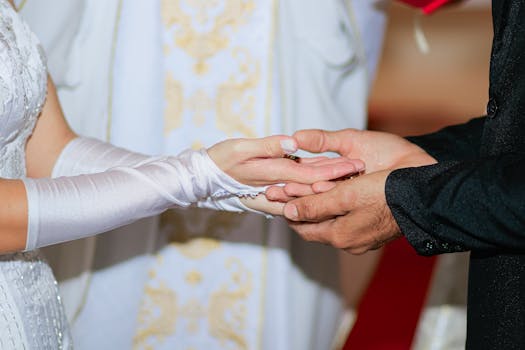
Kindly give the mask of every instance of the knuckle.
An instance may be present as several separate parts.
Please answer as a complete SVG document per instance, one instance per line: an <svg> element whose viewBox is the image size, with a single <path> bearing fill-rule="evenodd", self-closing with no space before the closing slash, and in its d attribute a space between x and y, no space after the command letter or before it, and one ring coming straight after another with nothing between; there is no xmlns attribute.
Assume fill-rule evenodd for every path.
<svg viewBox="0 0 525 350"><path fill-rule="evenodd" d="M284 193L289 196L294 196L294 183L289 183L284 186Z"/></svg>
<svg viewBox="0 0 525 350"><path fill-rule="evenodd" d="M316 241L313 235L311 234L303 234L302 237L305 241L310 242L314 242Z"/></svg>
<svg viewBox="0 0 525 350"><path fill-rule="evenodd" d="M327 133L326 133L321 130L316 130L317 134L317 136L318 144L316 145L319 150L322 151L326 150L328 146L328 140Z"/></svg>
<svg viewBox="0 0 525 350"><path fill-rule="evenodd" d="M308 242L317 242L318 238L315 232L313 232L308 224L295 224L291 226L299 235L302 239Z"/></svg>
<svg viewBox="0 0 525 350"><path fill-rule="evenodd" d="M274 146L271 140L264 140L263 147L264 155L269 158L274 157L276 153L274 149Z"/></svg>
<svg viewBox="0 0 525 350"><path fill-rule="evenodd" d="M336 237L332 239L332 245L336 248L340 249L344 249L348 247L347 241L343 238L341 236L337 235Z"/></svg>
<svg viewBox="0 0 525 350"><path fill-rule="evenodd" d="M232 147L233 153L236 156L243 155L245 151L246 147L246 140L241 138L236 138L238 139L232 139L233 145Z"/></svg>
<svg viewBox="0 0 525 350"><path fill-rule="evenodd" d="M356 255L361 255L365 254L368 250L366 248L360 247L358 248L354 248L351 250L351 254Z"/></svg>
<svg viewBox="0 0 525 350"><path fill-rule="evenodd" d="M305 219L312 219L316 218L317 214L317 210L315 204L310 201L305 201L302 206L303 207L298 207L298 211L301 217Z"/></svg>
<svg viewBox="0 0 525 350"><path fill-rule="evenodd" d="M273 187L270 187L270 188L266 190L265 195L268 200L277 200L281 198L282 198L282 194L279 193L279 190Z"/></svg>

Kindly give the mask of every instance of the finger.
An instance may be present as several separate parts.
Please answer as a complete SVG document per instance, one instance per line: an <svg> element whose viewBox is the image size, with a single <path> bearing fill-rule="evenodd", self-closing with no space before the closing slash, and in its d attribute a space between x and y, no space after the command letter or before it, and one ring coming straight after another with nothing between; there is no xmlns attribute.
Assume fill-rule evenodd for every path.
<svg viewBox="0 0 525 350"><path fill-rule="evenodd" d="M368 240L362 239L358 233L352 228L352 222L355 221L351 214L347 214L336 218L317 223L288 221L289 226L301 236L305 240L328 244L336 248L342 249L354 255L360 255L371 249L376 249L376 245L371 245Z"/></svg>
<svg viewBox="0 0 525 350"><path fill-rule="evenodd" d="M287 219L294 221L319 222L342 215L344 215L350 211L351 198L347 194L339 192L337 187L324 193L298 198L287 203L284 208L284 214Z"/></svg>
<svg viewBox="0 0 525 350"><path fill-rule="evenodd" d="M302 157L299 159L299 163L303 164L307 164L316 163L320 161L330 159L329 157L323 156L316 156L314 157Z"/></svg>
<svg viewBox="0 0 525 350"><path fill-rule="evenodd" d="M237 178L238 180L244 176L250 176L242 180L246 183L253 185L270 185L278 183L286 183L291 182L309 184L317 182L335 179L361 171L363 164L362 162L353 160L346 158L342 161L332 164L317 166L297 163L283 158L277 159L254 159L244 164L242 173Z"/></svg>
<svg viewBox="0 0 525 350"><path fill-rule="evenodd" d="M309 184L317 182L335 179L351 174L363 171L364 167L364 163L359 160L354 160L346 158L342 158L337 160L321 162L320 164L304 165L300 164L300 168L296 169L300 172L296 173L288 173L289 180L285 182L293 182Z"/></svg>
<svg viewBox="0 0 525 350"><path fill-rule="evenodd" d="M284 186L284 192L290 197L300 197L314 194L315 193L310 185L295 183L289 183Z"/></svg>
<svg viewBox="0 0 525 350"><path fill-rule="evenodd" d="M359 160L354 160L346 158L342 158L337 160L328 160L317 163L309 164L291 164L287 162L284 163L280 162L281 169L274 167L272 171L276 174L279 174L281 182L291 182L309 184L321 181L336 179L344 176L362 171L364 168L364 163Z"/></svg>
<svg viewBox="0 0 525 350"><path fill-rule="evenodd" d="M300 130L293 135L296 140L300 149L315 153L320 153L329 151L341 153L346 153L347 148L348 148L353 137L359 131L354 129L348 129L337 131L328 131L317 129L309 129L307 130Z"/></svg>
<svg viewBox="0 0 525 350"><path fill-rule="evenodd" d="M366 165L365 165L364 161L363 161L359 159L352 159L344 157L340 157L332 160L324 160L316 162L311 165L316 166L324 166L344 164L350 163L354 165L355 169L355 174L362 173L364 173L366 169Z"/></svg>
<svg viewBox="0 0 525 350"><path fill-rule="evenodd" d="M286 194L284 190L284 187L280 186L271 186L266 190L265 195L269 201L276 201L285 203L295 198L296 197L291 197Z"/></svg>
<svg viewBox="0 0 525 350"><path fill-rule="evenodd" d="M241 198L241 202L248 207L255 210L269 214L274 215L282 215L283 211L284 203L268 201L264 195L259 195L254 198L248 197Z"/></svg>
<svg viewBox="0 0 525 350"><path fill-rule="evenodd" d="M281 135L276 135L267 137L254 139L240 139L235 146L243 160L254 158L276 158L284 156L284 155L293 153L297 151L297 142L293 137Z"/></svg>
<svg viewBox="0 0 525 350"><path fill-rule="evenodd" d="M316 161L310 162L301 162L301 164L312 166L318 166L333 165L347 163L351 163L355 165L356 167L365 169L365 164L362 160L356 159L351 159L346 157L342 157L330 158L326 157L325 159L320 159Z"/></svg>
<svg viewBox="0 0 525 350"><path fill-rule="evenodd" d="M328 221L325 221L318 223L300 222L288 221L289 226L303 239L310 242L317 242L326 244L330 244L330 237L327 233L331 232L332 226L332 220Z"/></svg>
<svg viewBox="0 0 525 350"><path fill-rule="evenodd" d="M311 187L314 193L321 193L326 192L332 189L337 185L335 182L327 181L321 181L323 182L318 182L313 184Z"/></svg>

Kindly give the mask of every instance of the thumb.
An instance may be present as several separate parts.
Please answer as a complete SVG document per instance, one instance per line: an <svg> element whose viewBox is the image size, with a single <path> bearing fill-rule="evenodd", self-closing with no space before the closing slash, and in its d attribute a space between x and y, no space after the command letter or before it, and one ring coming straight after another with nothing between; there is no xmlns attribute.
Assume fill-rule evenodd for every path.
<svg viewBox="0 0 525 350"><path fill-rule="evenodd" d="M327 192L303 197L293 200L287 203L284 208L284 216L288 219L292 221L320 222L337 216L346 214L346 212L339 204L338 191L331 190Z"/></svg>
<svg viewBox="0 0 525 350"><path fill-rule="evenodd" d="M330 151L341 154L345 153L357 130L353 129L346 129L335 131L329 131L317 129L304 129L296 132L293 136L297 141L299 148L314 153L320 153Z"/></svg>

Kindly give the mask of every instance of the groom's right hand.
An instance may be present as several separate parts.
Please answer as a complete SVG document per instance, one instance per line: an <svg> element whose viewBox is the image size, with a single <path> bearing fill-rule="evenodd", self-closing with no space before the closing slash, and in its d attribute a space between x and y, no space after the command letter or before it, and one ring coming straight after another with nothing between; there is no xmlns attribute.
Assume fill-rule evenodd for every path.
<svg viewBox="0 0 525 350"><path fill-rule="evenodd" d="M327 131L315 129L297 131L293 136L297 141L298 147L313 153L332 152L336 152L343 156L353 159L360 159L364 161L366 165L366 172L369 173L381 170L424 165L435 163L435 160L426 153L423 149L401 137L390 133L374 131L351 129L347 129L336 131Z"/></svg>
<svg viewBox="0 0 525 350"><path fill-rule="evenodd" d="M428 165L437 162L427 153L416 145L399 136L390 133L352 129L347 129L336 131L328 131L315 129L297 131L293 136L297 141L299 148L313 153L334 152L351 159L361 159L365 164L366 168L365 173L370 173L383 170L390 170L407 167ZM294 183L287 184L284 188L272 187L267 190L266 195L270 200L281 201L287 201L293 198L326 191L334 187L334 182L320 182L310 186Z"/></svg>
<svg viewBox="0 0 525 350"><path fill-rule="evenodd" d="M392 215L386 201L385 188L386 180L393 169L434 164L435 160L421 148L398 136L386 133L349 129L333 132L314 130L298 131L294 136L300 148L313 152L335 151L346 157L363 159L366 166L365 174L354 179L332 182L319 182L310 186L298 184L287 184L282 190L287 200L293 199L284 206L284 213L292 228L305 240L327 243L351 253L358 254L380 247L387 242L400 236L399 228ZM271 195L272 188L267 191L267 195Z"/></svg>

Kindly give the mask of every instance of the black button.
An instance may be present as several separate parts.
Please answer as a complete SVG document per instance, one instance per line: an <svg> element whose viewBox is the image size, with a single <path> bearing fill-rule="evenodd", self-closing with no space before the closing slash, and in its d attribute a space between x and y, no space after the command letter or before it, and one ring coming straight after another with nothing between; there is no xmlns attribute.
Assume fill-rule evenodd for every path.
<svg viewBox="0 0 525 350"><path fill-rule="evenodd" d="M487 116L490 118L494 118L496 115L498 108L495 98L490 98L488 103L487 106Z"/></svg>

